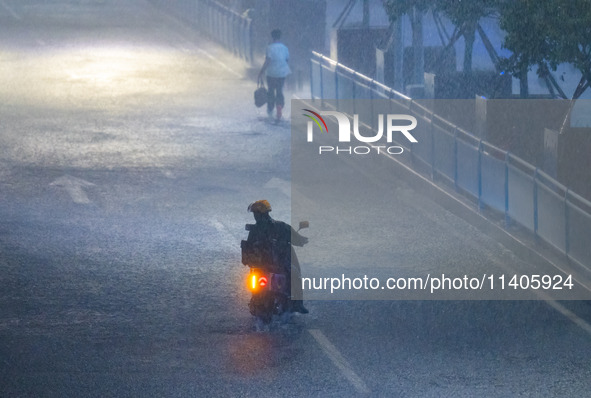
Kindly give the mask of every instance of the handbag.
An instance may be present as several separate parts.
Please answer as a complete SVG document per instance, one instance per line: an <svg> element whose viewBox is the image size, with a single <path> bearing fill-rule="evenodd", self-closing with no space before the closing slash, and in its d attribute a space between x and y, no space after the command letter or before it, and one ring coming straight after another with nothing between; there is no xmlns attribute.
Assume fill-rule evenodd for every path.
<svg viewBox="0 0 591 398"><path fill-rule="evenodd" d="M267 90L262 82L258 82L258 88L255 90L254 95L255 106L257 107L261 107L267 103Z"/></svg>

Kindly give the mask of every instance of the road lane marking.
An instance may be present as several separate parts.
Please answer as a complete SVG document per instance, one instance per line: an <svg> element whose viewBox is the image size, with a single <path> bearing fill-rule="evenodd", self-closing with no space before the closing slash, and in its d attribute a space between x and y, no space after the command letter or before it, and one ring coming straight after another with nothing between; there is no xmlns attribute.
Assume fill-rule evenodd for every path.
<svg viewBox="0 0 591 398"><path fill-rule="evenodd" d="M22 20L22 18L11 8L2 0L0 0L0 4L14 19L18 20Z"/></svg>
<svg viewBox="0 0 591 398"><path fill-rule="evenodd" d="M264 186L264 188L271 189L273 188L278 190L288 197L291 198L291 183L288 181L276 177L272 177Z"/></svg>
<svg viewBox="0 0 591 398"><path fill-rule="evenodd" d="M74 203L83 204L87 204L92 203L84 191L83 187L95 186L95 184L89 182L78 178L67 175L58 178L54 181L48 185L53 186L63 187L70 196Z"/></svg>
<svg viewBox="0 0 591 398"><path fill-rule="evenodd" d="M559 312L571 321L580 327L584 330L589 334L591 334L591 325L574 313L556 301L549 299L545 300L550 306Z"/></svg>
<svg viewBox="0 0 591 398"><path fill-rule="evenodd" d="M334 364L341 372L345 377L355 388L359 392L367 395L370 391L364 382L353 370L347 361L338 350L326 337L319 329L308 329L309 332L314 338L328 357L329 357Z"/></svg>

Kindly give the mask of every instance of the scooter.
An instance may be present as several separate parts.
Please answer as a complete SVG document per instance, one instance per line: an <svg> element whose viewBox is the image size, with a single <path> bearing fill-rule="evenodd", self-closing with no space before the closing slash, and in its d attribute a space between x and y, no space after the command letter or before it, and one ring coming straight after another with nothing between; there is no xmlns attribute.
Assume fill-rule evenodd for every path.
<svg viewBox="0 0 591 398"><path fill-rule="evenodd" d="M248 278L248 286L252 294L249 304L250 313L262 324L269 324L272 320L274 316L284 320L286 314L288 314L290 309L290 300L287 283L290 283L285 273L279 273L269 272L262 268L251 267Z"/></svg>
<svg viewBox="0 0 591 398"><path fill-rule="evenodd" d="M280 254L275 242L271 241L259 244L243 240L241 244L242 252L242 263L250 268L247 280L247 287L252 294L249 304L249 309L258 324L269 325L275 317L284 321L291 315L291 301L289 285L291 281L284 269L280 265L279 258ZM307 221L300 222L298 231L309 226ZM250 231L254 224L246 224L245 229Z"/></svg>

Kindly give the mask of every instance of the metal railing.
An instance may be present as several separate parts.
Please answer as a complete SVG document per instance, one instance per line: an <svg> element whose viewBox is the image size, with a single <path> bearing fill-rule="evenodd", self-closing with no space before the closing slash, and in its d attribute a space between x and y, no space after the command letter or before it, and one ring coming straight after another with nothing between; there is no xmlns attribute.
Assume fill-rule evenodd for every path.
<svg viewBox="0 0 591 398"><path fill-rule="evenodd" d="M486 206L504 214L507 225L516 222L575 262L591 271L591 202L573 192L542 171L507 151L498 148L440 117L421 103L410 98L318 53L313 52L311 62L311 99L322 101L328 99L335 103L339 111L351 114L356 113L368 103L366 99L390 99L392 110L411 112L419 122L415 131L423 138L417 143L397 143L410 152L410 158L416 169L426 170L433 178L440 177L451 183L457 190L461 190L474 198L479 208ZM359 115L360 121L373 128L373 115L370 111L368 120L363 120L364 114Z"/></svg>
<svg viewBox="0 0 591 398"><path fill-rule="evenodd" d="M190 0L172 3L164 0L150 0L154 3L157 4L180 19L188 23L211 39L221 44L226 48L249 63L253 63L253 46L252 19L240 14L217 2L212 0Z"/></svg>
<svg viewBox="0 0 591 398"><path fill-rule="evenodd" d="M196 8L195 22L198 28L206 34L212 39L219 42L236 55L251 63L253 62L252 36L252 20L245 16L241 15L217 2L209 0L196 0L195 4Z"/></svg>

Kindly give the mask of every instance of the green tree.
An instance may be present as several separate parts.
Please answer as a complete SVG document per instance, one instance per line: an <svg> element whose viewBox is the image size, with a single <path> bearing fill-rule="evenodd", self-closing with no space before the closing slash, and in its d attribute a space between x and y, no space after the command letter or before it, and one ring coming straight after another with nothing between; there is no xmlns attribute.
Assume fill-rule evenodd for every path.
<svg viewBox="0 0 591 398"><path fill-rule="evenodd" d="M435 9L447 16L456 27L457 33L455 37L464 36L465 46L463 65L463 71L468 74L472 72L472 56L476 33L480 19L497 13L499 0L443 0L435 2Z"/></svg>
<svg viewBox="0 0 591 398"><path fill-rule="evenodd" d="M384 7L391 21L394 21L401 16L405 14L412 15L413 10L417 10L424 13L431 9L436 12L442 12L455 25L456 30L446 47L452 46L460 37L464 36L465 48L463 66L464 72L469 74L472 70L473 49L477 30L479 28L478 23L481 18L497 14L500 0L384 0Z"/></svg>
<svg viewBox="0 0 591 398"><path fill-rule="evenodd" d="M569 63L573 65L581 72L582 78L572 97L576 99L588 88L591 81L591 0L504 0L501 9L500 26L507 33L502 46L513 52L511 56L504 60L504 66L510 71L524 79L528 71L537 66L540 77L547 78L550 70L555 71L558 65L562 63Z"/></svg>
<svg viewBox="0 0 591 398"><path fill-rule="evenodd" d="M423 30L422 21L424 13L430 8L434 0L383 0L383 4L390 21L393 24L397 22L399 18L406 14L410 19L412 27L412 35L414 67L412 82L416 84L423 84L424 66Z"/></svg>

